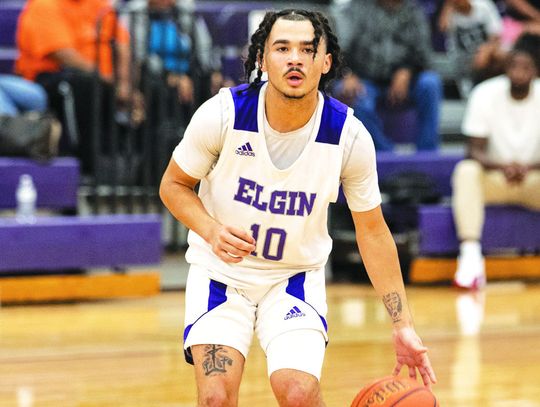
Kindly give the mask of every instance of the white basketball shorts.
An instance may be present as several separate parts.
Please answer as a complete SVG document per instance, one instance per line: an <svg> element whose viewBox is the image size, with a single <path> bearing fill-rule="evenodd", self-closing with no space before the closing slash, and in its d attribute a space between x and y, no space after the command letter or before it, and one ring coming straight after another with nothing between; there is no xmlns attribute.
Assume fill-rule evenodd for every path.
<svg viewBox="0 0 540 407"><path fill-rule="evenodd" d="M201 266L191 265L186 288L186 296L184 346L186 361L193 363L190 347L194 345L207 344L215 344L229 346L239 351L246 358L255 332L262 347L267 356L269 376L275 370L289 368L308 372L319 378L326 344L328 340L326 317L327 311L324 268L299 273L286 280L276 284L248 289L237 289L211 279L207 275L207 270Z"/></svg>

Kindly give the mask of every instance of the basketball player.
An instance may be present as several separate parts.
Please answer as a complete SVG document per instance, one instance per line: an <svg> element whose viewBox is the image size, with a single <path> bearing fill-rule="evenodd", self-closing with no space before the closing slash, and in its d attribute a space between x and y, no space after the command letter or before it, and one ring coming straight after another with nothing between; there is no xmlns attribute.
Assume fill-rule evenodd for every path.
<svg viewBox="0 0 540 407"><path fill-rule="evenodd" d="M337 40L323 14L302 10L286 10L278 12L268 12L252 37L245 68L248 76L256 70L254 82L230 89L223 89L196 112L163 177L160 189L162 200L175 217L190 229L186 257L191 266L187 282L184 346L187 361L194 364L199 406L236 406L244 363L255 332L265 353L271 386L280 406L323 406L319 382L327 339L325 280L324 267L331 249L331 241L327 229L328 204L336 200L341 182L358 232L357 240L373 284L392 317L394 343L397 359L395 374L406 364L412 377L419 371L425 384L429 385L436 380L424 346L412 326L394 242L381 213L373 144L370 136L348 107L318 91L337 73L341 58ZM261 81L263 72L268 74L268 82ZM193 190L200 181L198 196Z"/></svg>

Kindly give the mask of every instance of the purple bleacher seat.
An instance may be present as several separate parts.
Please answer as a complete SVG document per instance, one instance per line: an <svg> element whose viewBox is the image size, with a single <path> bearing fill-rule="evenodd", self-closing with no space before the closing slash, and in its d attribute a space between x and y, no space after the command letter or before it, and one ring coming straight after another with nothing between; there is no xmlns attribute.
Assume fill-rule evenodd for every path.
<svg viewBox="0 0 540 407"><path fill-rule="evenodd" d="M526 251L540 250L540 212L514 206L488 206L486 210L486 218L483 233L482 242L483 250L488 253L504 249L516 249ZM456 254L459 246L456 234L451 208L447 206L437 205L426 205L419 208L420 254L425 256L434 255Z"/></svg>
<svg viewBox="0 0 540 407"><path fill-rule="evenodd" d="M416 172L425 173L431 176L437 185L437 192L444 196L451 196L451 188L450 181L453 170L457 163L464 158L463 153L426 152L421 151L410 154L400 154L392 152L377 152L377 169L380 182L404 172Z"/></svg>
<svg viewBox="0 0 540 407"><path fill-rule="evenodd" d="M0 157L0 208L14 208L16 204L15 192L18 185L19 179L22 174L28 174L32 176L38 195L37 202L37 206L42 208L61 209L69 209L76 208L77 204L77 191L80 179L80 174L79 163L77 159L69 157L60 157L45 163L41 163L30 159L22 158Z"/></svg>
<svg viewBox="0 0 540 407"><path fill-rule="evenodd" d="M56 270L95 267L121 267L135 265L158 264L161 257L161 219L159 215L147 214L145 215L110 215L74 217L38 217L35 224L21 224L12 218L0 218L0 272L12 272L28 270Z"/></svg>
<svg viewBox="0 0 540 407"><path fill-rule="evenodd" d="M410 154L402 154L394 152L377 152L377 168L379 183L389 180L392 177L407 172L415 172L424 173L431 176L437 187L436 192L442 196L450 196L452 191L450 181L455 165L464 158L463 153L457 152L448 153L420 151ZM338 203L345 203L346 201L341 188L338 199Z"/></svg>

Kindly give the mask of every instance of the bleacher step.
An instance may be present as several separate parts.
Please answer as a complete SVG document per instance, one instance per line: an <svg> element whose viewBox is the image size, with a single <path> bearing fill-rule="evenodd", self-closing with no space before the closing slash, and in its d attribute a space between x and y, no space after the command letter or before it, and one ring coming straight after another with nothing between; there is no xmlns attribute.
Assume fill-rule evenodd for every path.
<svg viewBox="0 0 540 407"><path fill-rule="evenodd" d="M519 279L536 279L540 278L540 256L523 256L521 257L486 257L485 263L486 267L486 274L488 282L492 280ZM410 283L427 283L448 282L452 281L456 268L456 259L440 258L416 258L412 263L409 278Z"/></svg>
<svg viewBox="0 0 540 407"><path fill-rule="evenodd" d="M502 205L503 206L487 206L485 213L485 221L482 238L482 247L486 253L491 254L507 249L519 250L532 253L540 248L540 212L519 207ZM420 207L418 215L419 219L420 244L419 251L422 256L443 255L456 254L459 248L459 244L456 234L451 207L442 205L426 205Z"/></svg>
<svg viewBox="0 0 540 407"><path fill-rule="evenodd" d="M63 275L18 277L0 277L0 304L29 303L91 300L117 298L142 297L157 295L160 291L160 274L156 271L149 271L145 272L134 272L123 274L114 274Z"/></svg>
<svg viewBox="0 0 540 407"><path fill-rule="evenodd" d="M159 264L162 252L161 239L161 216L152 214L123 215L71 216L53 216L37 217L34 224L23 224L12 218L0 218L0 246L2 250L0 257L0 273L11 274L18 271L41 271L69 269L81 269L105 267L113 268L130 266Z"/></svg>

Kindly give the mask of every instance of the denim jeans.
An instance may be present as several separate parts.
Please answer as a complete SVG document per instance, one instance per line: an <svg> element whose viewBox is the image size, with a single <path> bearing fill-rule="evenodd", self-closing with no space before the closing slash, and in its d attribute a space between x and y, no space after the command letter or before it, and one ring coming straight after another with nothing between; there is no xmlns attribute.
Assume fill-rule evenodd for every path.
<svg viewBox="0 0 540 407"><path fill-rule="evenodd" d="M425 71L418 74L411 82L409 93L409 98L417 112L419 133L415 141L417 150L436 150L439 145L439 115L442 96L442 84L437 72ZM393 149L394 145L393 141L384 133L383 124L377 112L377 105L380 99L387 96L388 87L380 86L368 80L362 79L365 90L356 100L353 106L355 116L360 119L373 138L376 149L380 151L389 151Z"/></svg>
<svg viewBox="0 0 540 407"><path fill-rule="evenodd" d="M38 84L17 76L16 75L0 74L0 114L13 116L26 111L38 111L43 112L47 107L47 95L43 88Z"/></svg>

